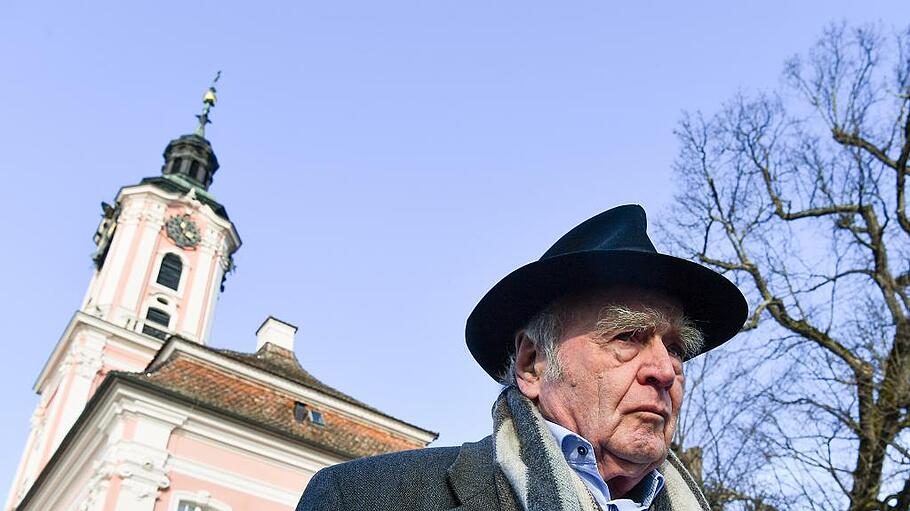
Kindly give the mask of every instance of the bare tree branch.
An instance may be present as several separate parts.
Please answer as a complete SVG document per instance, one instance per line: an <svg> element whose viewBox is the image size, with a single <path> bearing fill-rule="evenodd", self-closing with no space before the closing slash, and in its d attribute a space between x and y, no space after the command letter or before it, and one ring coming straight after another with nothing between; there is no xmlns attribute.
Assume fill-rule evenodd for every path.
<svg viewBox="0 0 910 511"><path fill-rule="evenodd" d="M739 352L732 343L702 371L687 404L698 411L688 419L684 441L701 447L705 483L713 493L715 509L843 509L847 511L910 511L910 454L906 445L910 432L910 220L906 211L906 182L910 169L910 29L900 33L894 49L875 27L852 28L844 24L830 26L806 56L792 59L786 66L787 84L796 92L733 97L715 116L685 115L677 132L682 146L675 167L682 185L665 231L678 252L734 278L750 299L752 312L742 330L749 332ZM723 378L711 371L730 371Z"/></svg>

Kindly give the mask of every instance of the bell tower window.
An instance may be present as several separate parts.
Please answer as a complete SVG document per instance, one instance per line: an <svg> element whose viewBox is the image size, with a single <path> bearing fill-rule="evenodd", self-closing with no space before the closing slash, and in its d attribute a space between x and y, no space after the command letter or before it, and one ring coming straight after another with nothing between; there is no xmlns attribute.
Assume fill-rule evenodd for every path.
<svg viewBox="0 0 910 511"><path fill-rule="evenodd" d="M182 262L179 256L173 253L167 253L164 257L161 262L157 278L157 283L176 291L179 286L182 269Z"/></svg>
<svg viewBox="0 0 910 511"><path fill-rule="evenodd" d="M146 319L149 321L168 328L170 321L170 315L166 312L156 308L149 308L147 312Z"/></svg>
<svg viewBox="0 0 910 511"><path fill-rule="evenodd" d="M164 340L167 338L167 333L151 325L152 324L163 326L165 328L169 328L170 318L170 314L160 309L150 307L147 311L145 324L143 326L142 333Z"/></svg>
<svg viewBox="0 0 910 511"><path fill-rule="evenodd" d="M199 162L195 160L192 160L190 164L189 169L186 173L190 178L197 179L196 172L199 166Z"/></svg>

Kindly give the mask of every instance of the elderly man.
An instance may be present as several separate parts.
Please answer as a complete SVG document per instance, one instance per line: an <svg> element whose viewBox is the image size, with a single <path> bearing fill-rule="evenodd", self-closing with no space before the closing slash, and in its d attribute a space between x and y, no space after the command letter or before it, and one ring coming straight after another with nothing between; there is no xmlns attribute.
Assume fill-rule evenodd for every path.
<svg viewBox="0 0 910 511"><path fill-rule="evenodd" d="M568 232L537 261L521 267L502 279L483 297L467 320L466 337L470 352L485 371L505 385L493 408L494 430L490 437L458 447L424 449L358 460L321 470L309 484L296 510L367 510L638 511L642 510L681 511L709 509L697 485L669 449L683 397L683 362L730 339L741 327L748 311L742 293L724 277L700 265L657 252L647 235L645 213L639 206L621 206L597 215Z"/></svg>

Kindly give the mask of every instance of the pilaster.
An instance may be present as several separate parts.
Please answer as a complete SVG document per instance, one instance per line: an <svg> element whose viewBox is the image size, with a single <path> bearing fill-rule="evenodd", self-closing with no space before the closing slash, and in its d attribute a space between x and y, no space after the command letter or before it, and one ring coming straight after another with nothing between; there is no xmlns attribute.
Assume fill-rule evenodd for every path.
<svg viewBox="0 0 910 511"><path fill-rule="evenodd" d="M86 300L86 306L94 305L103 318L110 320L107 314L112 307L119 283L124 279L130 267L129 260L129 254L140 223L142 205L135 201L127 201L118 219L118 226L113 239L109 254L104 265L99 271L100 282L97 286L96 297Z"/></svg>
<svg viewBox="0 0 910 511"><path fill-rule="evenodd" d="M46 452L45 458L49 457L57 447L81 413L90 396L91 389L95 378L104 365L103 349L107 338L102 333L87 329L80 329L74 333L75 338L61 367L62 372L69 374L68 386L57 390L66 400L57 404L60 408L54 428L50 447Z"/></svg>
<svg viewBox="0 0 910 511"><path fill-rule="evenodd" d="M150 279L154 279L156 268L151 268L152 263L165 219L166 206L164 202L148 196L143 199L136 199L142 206L142 226L139 232L139 239L130 262L131 266L127 272L128 276L123 284L123 291L117 303L124 310L129 311L134 317L138 317L142 299L141 293ZM115 320L115 324L124 324Z"/></svg>
<svg viewBox="0 0 910 511"><path fill-rule="evenodd" d="M184 306L184 317L182 318L180 334L191 340L202 341L201 336L206 318L205 310L208 296L212 293L216 293L219 282L214 282L215 266L218 262L217 246L223 235L209 222L205 228L197 250L198 254L192 278L191 288L192 292L186 299Z"/></svg>
<svg viewBox="0 0 910 511"><path fill-rule="evenodd" d="M117 449L118 467L116 473L121 482L116 508L119 511L153 511L160 491L168 489L170 485L166 467L169 457L167 446L173 430L186 421L186 417L167 409L135 401L130 408L137 422L136 429L131 441L125 442Z"/></svg>

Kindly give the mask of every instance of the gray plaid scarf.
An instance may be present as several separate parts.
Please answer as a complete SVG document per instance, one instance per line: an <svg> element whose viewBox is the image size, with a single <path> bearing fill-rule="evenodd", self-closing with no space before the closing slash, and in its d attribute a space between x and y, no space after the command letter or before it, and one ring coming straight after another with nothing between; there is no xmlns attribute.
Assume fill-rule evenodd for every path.
<svg viewBox="0 0 910 511"><path fill-rule="evenodd" d="M502 391L493 408L494 430L493 438L495 462L498 468L496 479L500 502L506 511L595 511L599 509L589 491L580 478L569 466L535 405L511 385ZM666 487L654 500L651 509L657 511L709 511L709 507L696 482L671 452L667 460L659 469L664 476Z"/></svg>

